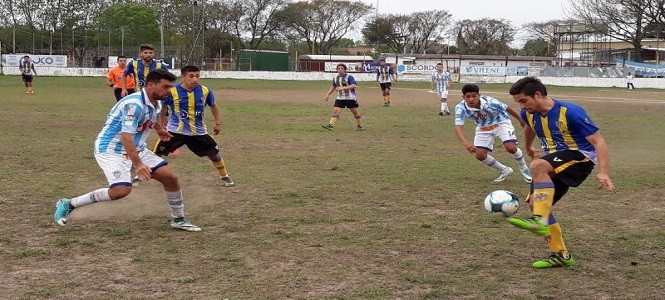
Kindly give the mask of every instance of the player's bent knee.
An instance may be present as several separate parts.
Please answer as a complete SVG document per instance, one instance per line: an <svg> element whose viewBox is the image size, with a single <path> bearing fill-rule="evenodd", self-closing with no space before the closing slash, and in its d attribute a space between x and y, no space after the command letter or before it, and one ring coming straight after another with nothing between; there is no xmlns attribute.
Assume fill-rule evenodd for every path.
<svg viewBox="0 0 665 300"><path fill-rule="evenodd" d="M123 198L127 196L131 193L132 187L130 186L118 185L120 186L115 186L110 188L108 191L109 197L113 200L118 200Z"/></svg>
<svg viewBox="0 0 665 300"><path fill-rule="evenodd" d="M548 173L553 170L553 168L548 161L547 161L543 159L534 159L529 165L529 167L532 173Z"/></svg>

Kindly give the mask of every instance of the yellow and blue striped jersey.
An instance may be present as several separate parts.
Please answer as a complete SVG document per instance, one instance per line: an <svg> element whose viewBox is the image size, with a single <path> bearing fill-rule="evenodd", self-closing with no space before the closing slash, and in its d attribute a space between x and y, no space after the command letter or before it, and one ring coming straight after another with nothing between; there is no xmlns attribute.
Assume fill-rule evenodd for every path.
<svg viewBox="0 0 665 300"><path fill-rule="evenodd" d="M206 125L203 119L205 106L211 106L215 104L215 99L214 94L207 86L198 85L191 91L184 88L182 84L178 84L171 89L171 95L162 101L163 105L167 106L170 112L169 119L167 126L167 131L185 135L204 135L208 134Z"/></svg>
<svg viewBox="0 0 665 300"><path fill-rule="evenodd" d="M143 88L145 85L145 80L149 72L156 69L162 69L168 72L168 67L160 61L154 60L153 59L149 65L145 65L141 59L137 59L127 64L123 74L124 76L133 75L136 83L137 89Z"/></svg>
<svg viewBox="0 0 665 300"><path fill-rule="evenodd" d="M545 154L551 153L564 150L576 150L581 152L595 163L596 161L596 154L595 147L585 137L596 133L599 129L591 119L583 108L576 104L570 102L558 100L554 100L554 107L545 115L538 113L528 113L524 108L520 112L522 119L535 131L537 136L540 140L542 148Z"/></svg>
<svg viewBox="0 0 665 300"><path fill-rule="evenodd" d="M336 75L333 79L332 86L334 87L343 86L347 86L357 84L354 77L348 74L343 75ZM355 89L350 89L346 90L339 91L336 100L357 100Z"/></svg>

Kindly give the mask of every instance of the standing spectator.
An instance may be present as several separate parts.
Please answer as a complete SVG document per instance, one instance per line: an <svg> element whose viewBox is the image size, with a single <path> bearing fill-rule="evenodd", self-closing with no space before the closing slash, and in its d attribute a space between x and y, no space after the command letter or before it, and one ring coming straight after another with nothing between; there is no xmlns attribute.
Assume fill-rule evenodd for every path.
<svg viewBox="0 0 665 300"><path fill-rule="evenodd" d="M117 102L121 99L122 86L122 79L124 71L126 67L127 60L126 56L118 56L117 61L118 65L113 68L109 69L107 76L107 84L114 89L114 94ZM130 75L126 75L127 89L128 94L131 94L135 92L135 82L132 74L128 74Z"/></svg>
<svg viewBox="0 0 665 300"><path fill-rule="evenodd" d="M630 89L635 89L634 84L633 86L633 81L634 77L631 72L628 72L627 76L626 77L627 88Z"/></svg>
<svg viewBox="0 0 665 300"><path fill-rule="evenodd" d="M34 64L28 55L25 55L19 63L19 68L22 74L22 78L25 86L27 89L25 94L34 94L34 91L32 83L33 81L33 76L37 76L37 72L36 72Z"/></svg>

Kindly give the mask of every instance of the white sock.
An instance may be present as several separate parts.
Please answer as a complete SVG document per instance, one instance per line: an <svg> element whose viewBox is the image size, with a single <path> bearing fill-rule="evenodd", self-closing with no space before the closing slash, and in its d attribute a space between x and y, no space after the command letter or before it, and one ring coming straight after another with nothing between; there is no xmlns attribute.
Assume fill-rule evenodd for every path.
<svg viewBox="0 0 665 300"><path fill-rule="evenodd" d="M491 155L487 155L487 158L484 160L482 162L487 165L498 170L498 171L502 171L507 167L501 163L493 157Z"/></svg>
<svg viewBox="0 0 665 300"><path fill-rule="evenodd" d="M517 148L517 150L514 154L513 152L512 155L518 163L518 164L521 170L522 169L528 168L528 167L524 158L523 153L521 150L522 149Z"/></svg>
<svg viewBox="0 0 665 300"><path fill-rule="evenodd" d="M108 193L109 188L101 188L96 190L80 196L71 199L70 204L75 207L79 207L91 204L102 201L110 201L111 199Z"/></svg>
<svg viewBox="0 0 665 300"><path fill-rule="evenodd" d="M446 112L447 108L447 107L446 103L442 101L441 104L441 106L440 111L442 112Z"/></svg>
<svg viewBox="0 0 665 300"><path fill-rule="evenodd" d="M171 216L174 218L183 218L184 216L184 205L183 201L182 190L174 192L165 191L170 210Z"/></svg>

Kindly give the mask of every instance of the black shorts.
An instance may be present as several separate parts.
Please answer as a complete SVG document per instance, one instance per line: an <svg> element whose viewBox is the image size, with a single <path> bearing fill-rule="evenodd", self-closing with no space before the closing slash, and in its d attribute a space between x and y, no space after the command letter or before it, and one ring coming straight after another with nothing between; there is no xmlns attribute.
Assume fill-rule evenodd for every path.
<svg viewBox="0 0 665 300"><path fill-rule="evenodd" d="M22 74L22 80L27 83L27 82L31 82L33 81L33 77L32 75L28 75Z"/></svg>
<svg viewBox="0 0 665 300"><path fill-rule="evenodd" d="M555 186L554 203L555 203L565 195L570 187L577 187L582 184L591 173L596 164L579 151L573 150L565 150L544 155L541 159L548 161L555 171L555 175L551 178ZM530 191L533 192L533 186Z"/></svg>
<svg viewBox="0 0 665 300"><path fill-rule="evenodd" d="M359 107L357 100L336 100L334 104L334 107L345 108L345 107L350 108L355 108Z"/></svg>
<svg viewBox="0 0 665 300"><path fill-rule="evenodd" d="M114 89L114 93L116 100L117 101L118 101L122 98L121 96L122 88L116 88ZM133 89L127 89L127 95L134 93L135 93L135 90Z"/></svg>
<svg viewBox="0 0 665 300"><path fill-rule="evenodd" d="M381 90L390 89L391 89L391 87L392 83L390 82L386 82L388 83L380 83Z"/></svg>
<svg viewBox="0 0 665 300"><path fill-rule="evenodd" d="M172 151L185 145L195 154L200 157L211 155L219 153L219 148L216 142L209 134L201 135L191 136L170 132L174 136L168 141L158 140L155 146L154 153L160 156L168 156Z"/></svg>

